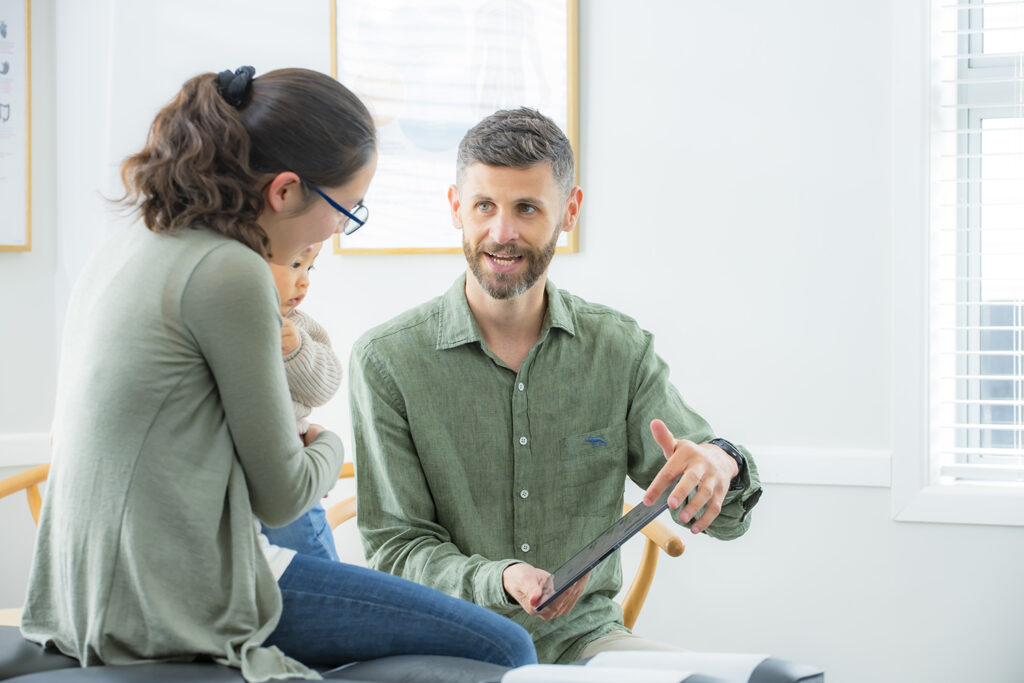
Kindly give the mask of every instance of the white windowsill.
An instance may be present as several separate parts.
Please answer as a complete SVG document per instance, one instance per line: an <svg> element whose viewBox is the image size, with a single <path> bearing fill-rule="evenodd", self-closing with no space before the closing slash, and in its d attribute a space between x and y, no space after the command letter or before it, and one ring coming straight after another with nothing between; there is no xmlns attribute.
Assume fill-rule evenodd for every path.
<svg viewBox="0 0 1024 683"><path fill-rule="evenodd" d="M897 521L1015 526L1024 526L1024 488L1012 485L986 484L952 484L928 486L919 490L901 507L894 508L894 517Z"/></svg>
<svg viewBox="0 0 1024 683"><path fill-rule="evenodd" d="M888 487L891 483L891 455L887 449L863 449L747 446L756 461L762 483L781 484Z"/></svg>

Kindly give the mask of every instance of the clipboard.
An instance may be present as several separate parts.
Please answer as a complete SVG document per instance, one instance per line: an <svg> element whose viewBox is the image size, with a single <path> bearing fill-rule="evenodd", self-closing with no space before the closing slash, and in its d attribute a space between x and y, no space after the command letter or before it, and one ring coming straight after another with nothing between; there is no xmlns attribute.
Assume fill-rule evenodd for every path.
<svg viewBox="0 0 1024 683"><path fill-rule="evenodd" d="M650 506L640 503L620 518L551 574L542 591L541 603L536 609L541 611L560 595L594 567L668 508L668 498L678 482L678 479L667 487L658 499Z"/></svg>

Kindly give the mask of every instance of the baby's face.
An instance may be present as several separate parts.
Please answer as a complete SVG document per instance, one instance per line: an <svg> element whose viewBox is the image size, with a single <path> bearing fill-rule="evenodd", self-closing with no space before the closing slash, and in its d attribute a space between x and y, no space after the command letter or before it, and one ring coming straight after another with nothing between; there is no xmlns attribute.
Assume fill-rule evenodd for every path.
<svg viewBox="0 0 1024 683"><path fill-rule="evenodd" d="M309 273L314 267L314 262L322 247L322 243L317 243L296 255L289 264L284 266L280 265L270 264L280 299L280 312L282 316L298 306L307 294L309 286Z"/></svg>

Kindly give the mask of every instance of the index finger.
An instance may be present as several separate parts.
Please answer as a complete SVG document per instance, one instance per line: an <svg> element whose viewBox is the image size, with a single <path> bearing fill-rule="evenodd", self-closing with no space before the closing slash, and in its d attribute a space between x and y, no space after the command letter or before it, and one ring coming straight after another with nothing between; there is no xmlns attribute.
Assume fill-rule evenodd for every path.
<svg viewBox="0 0 1024 683"><path fill-rule="evenodd" d="M662 449L666 459L670 461L661 469L645 492L642 499L644 504L650 505L660 496L662 492L678 478L680 472L673 472L671 460L674 453L677 441L663 421L659 419L653 419L650 424L651 433L655 440Z"/></svg>
<svg viewBox="0 0 1024 683"><path fill-rule="evenodd" d="M655 440L662 449L666 459L670 458L674 452L677 441L674 436L662 420L658 419L653 419L650 424L650 429Z"/></svg>
<svg viewBox="0 0 1024 683"><path fill-rule="evenodd" d="M678 480L680 485L688 485L687 491L692 490L696 485L696 481L690 472L675 471L682 467L670 460L661 469L654 478L642 497L644 505L651 505L670 487Z"/></svg>

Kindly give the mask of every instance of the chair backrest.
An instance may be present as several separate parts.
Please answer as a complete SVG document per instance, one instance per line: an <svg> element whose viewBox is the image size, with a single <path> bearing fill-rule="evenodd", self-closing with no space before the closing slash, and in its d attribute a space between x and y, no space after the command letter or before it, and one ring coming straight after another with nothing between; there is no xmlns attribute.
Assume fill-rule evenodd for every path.
<svg viewBox="0 0 1024 683"><path fill-rule="evenodd" d="M49 470L49 463L31 468L0 481L0 499L25 490L30 511L37 526L38 524L42 501L39 486L47 478ZM0 626L16 626L21 623L21 607L2 607L0 611Z"/></svg>

